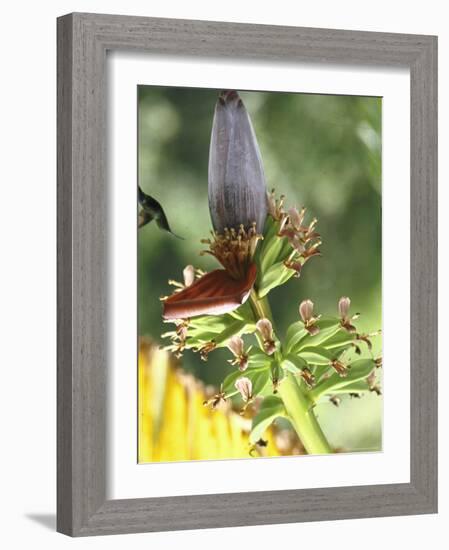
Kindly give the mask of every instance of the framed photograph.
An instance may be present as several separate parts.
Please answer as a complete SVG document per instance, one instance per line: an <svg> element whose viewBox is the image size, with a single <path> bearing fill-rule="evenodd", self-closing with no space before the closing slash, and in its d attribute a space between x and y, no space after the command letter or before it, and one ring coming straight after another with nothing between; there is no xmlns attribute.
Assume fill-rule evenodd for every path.
<svg viewBox="0 0 449 550"><path fill-rule="evenodd" d="M58 531L73 536L221 527L429 513L437 509L437 38L429 36L207 22L77 13L58 18Z"/></svg>

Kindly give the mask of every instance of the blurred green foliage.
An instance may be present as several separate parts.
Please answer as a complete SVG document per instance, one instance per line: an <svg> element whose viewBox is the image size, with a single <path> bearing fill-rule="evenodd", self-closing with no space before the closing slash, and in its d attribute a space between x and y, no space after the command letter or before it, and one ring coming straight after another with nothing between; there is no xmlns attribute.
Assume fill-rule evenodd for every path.
<svg viewBox="0 0 449 550"><path fill-rule="evenodd" d="M298 304L305 298L313 299L316 313L335 314L339 297L346 295L352 297L353 311L363 313L356 326L362 331L373 331L381 327L381 98L371 97L252 92L239 92L251 117L262 154L268 189L275 188L278 195L285 194L289 205L306 206L309 218L318 217L318 230L322 237L321 257L312 259L304 268L300 279L295 279L271 292L269 296L277 326L282 334L291 322L298 320ZM209 144L213 113L218 91L189 88L167 88L140 86L138 98L139 136L139 182L143 190L162 203L173 231L185 239L180 240L150 224L139 231L138 246L139 332L162 343L160 335L173 326L162 323L159 296L171 293L167 279L182 279L182 270L188 263L207 270L218 267L213 258L198 255L204 247L199 239L207 237L211 228L207 197L207 179ZM320 421L332 431L331 443L353 449L378 448L380 440L382 399L369 394L359 400L347 398L337 410L332 404L319 405ZM226 362L230 355L222 349L211 354L206 364L189 351L183 356L183 366L207 383L218 385L233 368ZM381 343L378 337L375 344L376 353L380 352Z"/></svg>

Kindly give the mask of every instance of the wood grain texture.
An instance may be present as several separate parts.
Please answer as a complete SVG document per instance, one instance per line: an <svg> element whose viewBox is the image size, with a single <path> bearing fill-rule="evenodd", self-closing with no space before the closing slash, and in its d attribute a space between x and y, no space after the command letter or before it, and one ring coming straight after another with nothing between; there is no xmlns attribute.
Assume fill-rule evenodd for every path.
<svg viewBox="0 0 449 550"><path fill-rule="evenodd" d="M396 515L431 513L437 510L437 85L437 38L429 36L240 24L89 14L71 14L58 19L58 510L57 530L73 536L295 522ZM325 63L401 66L410 67L411 76L411 483L352 487L189 496L106 501L106 411L108 295L107 281L108 241L106 148L106 52L113 49L183 56L270 59L280 63L305 61Z"/></svg>
<svg viewBox="0 0 449 550"><path fill-rule="evenodd" d="M70 533L72 525L72 504L73 500L72 483L72 384L71 380L72 364L72 302L71 298L72 286L72 259L71 206L72 202L71 185L72 152L71 145L72 107L72 58L71 54L72 40L72 30L71 19L67 17L58 21L57 64L57 92L58 100L57 123L58 154L57 163L57 251L58 255L57 270L57 314L58 318L57 341L57 470L58 531ZM65 512L60 513L62 503Z"/></svg>

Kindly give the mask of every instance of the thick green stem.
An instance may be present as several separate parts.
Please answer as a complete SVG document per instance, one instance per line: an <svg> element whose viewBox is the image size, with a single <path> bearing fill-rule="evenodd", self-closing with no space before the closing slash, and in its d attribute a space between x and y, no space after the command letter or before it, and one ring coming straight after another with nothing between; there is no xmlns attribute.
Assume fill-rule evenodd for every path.
<svg viewBox="0 0 449 550"><path fill-rule="evenodd" d="M306 393L300 386L294 376L290 373L286 373L286 375L279 385L278 390L280 396L283 402L289 418L297 434L305 448L308 454L327 454L333 452L315 416L313 409L313 404ZM267 298L259 298L256 292L253 290L250 297L250 303L256 320L263 318L267 318L273 323L272 313ZM260 340L260 335L256 332L261 348L264 342Z"/></svg>
<svg viewBox="0 0 449 550"><path fill-rule="evenodd" d="M273 323L273 319L270 306L267 297L260 298L253 289L250 296L250 303L254 314L256 318L256 320L264 318L269 319Z"/></svg>
<svg viewBox="0 0 449 550"><path fill-rule="evenodd" d="M287 373L279 385L278 390L279 394L282 399L288 415L294 428L305 448L308 454L328 454L333 452L314 414L311 402L301 388L295 378L291 373Z"/></svg>
<svg viewBox="0 0 449 550"><path fill-rule="evenodd" d="M251 292L249 301L254 315L255 321L265 318L270 320L273 325L273 320L270 306L268 301L266 297L260 299L259 297L254 289ZM257 330L255 335L262 350L263 348L263 339Z"/></svg>

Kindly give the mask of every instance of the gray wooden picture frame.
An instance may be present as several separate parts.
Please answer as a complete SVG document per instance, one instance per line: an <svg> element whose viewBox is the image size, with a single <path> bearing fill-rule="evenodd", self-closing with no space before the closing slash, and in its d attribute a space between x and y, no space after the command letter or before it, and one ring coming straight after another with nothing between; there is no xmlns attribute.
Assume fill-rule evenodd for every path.
<svg viewBox="0 0 449 550"><path fill-rule="evenodd" d="M75 13L58 18L58 426L57 530L75 536L204 528L432 513L437 512L437 37L430 36L287 27ZM107 261L106 94L106 54L109 49L175 55L229 58L242 58L408 67L411 75L411 297L411 478L410 483L118 500L106 500L106 386L108 365L107 344Z"/></svg>

